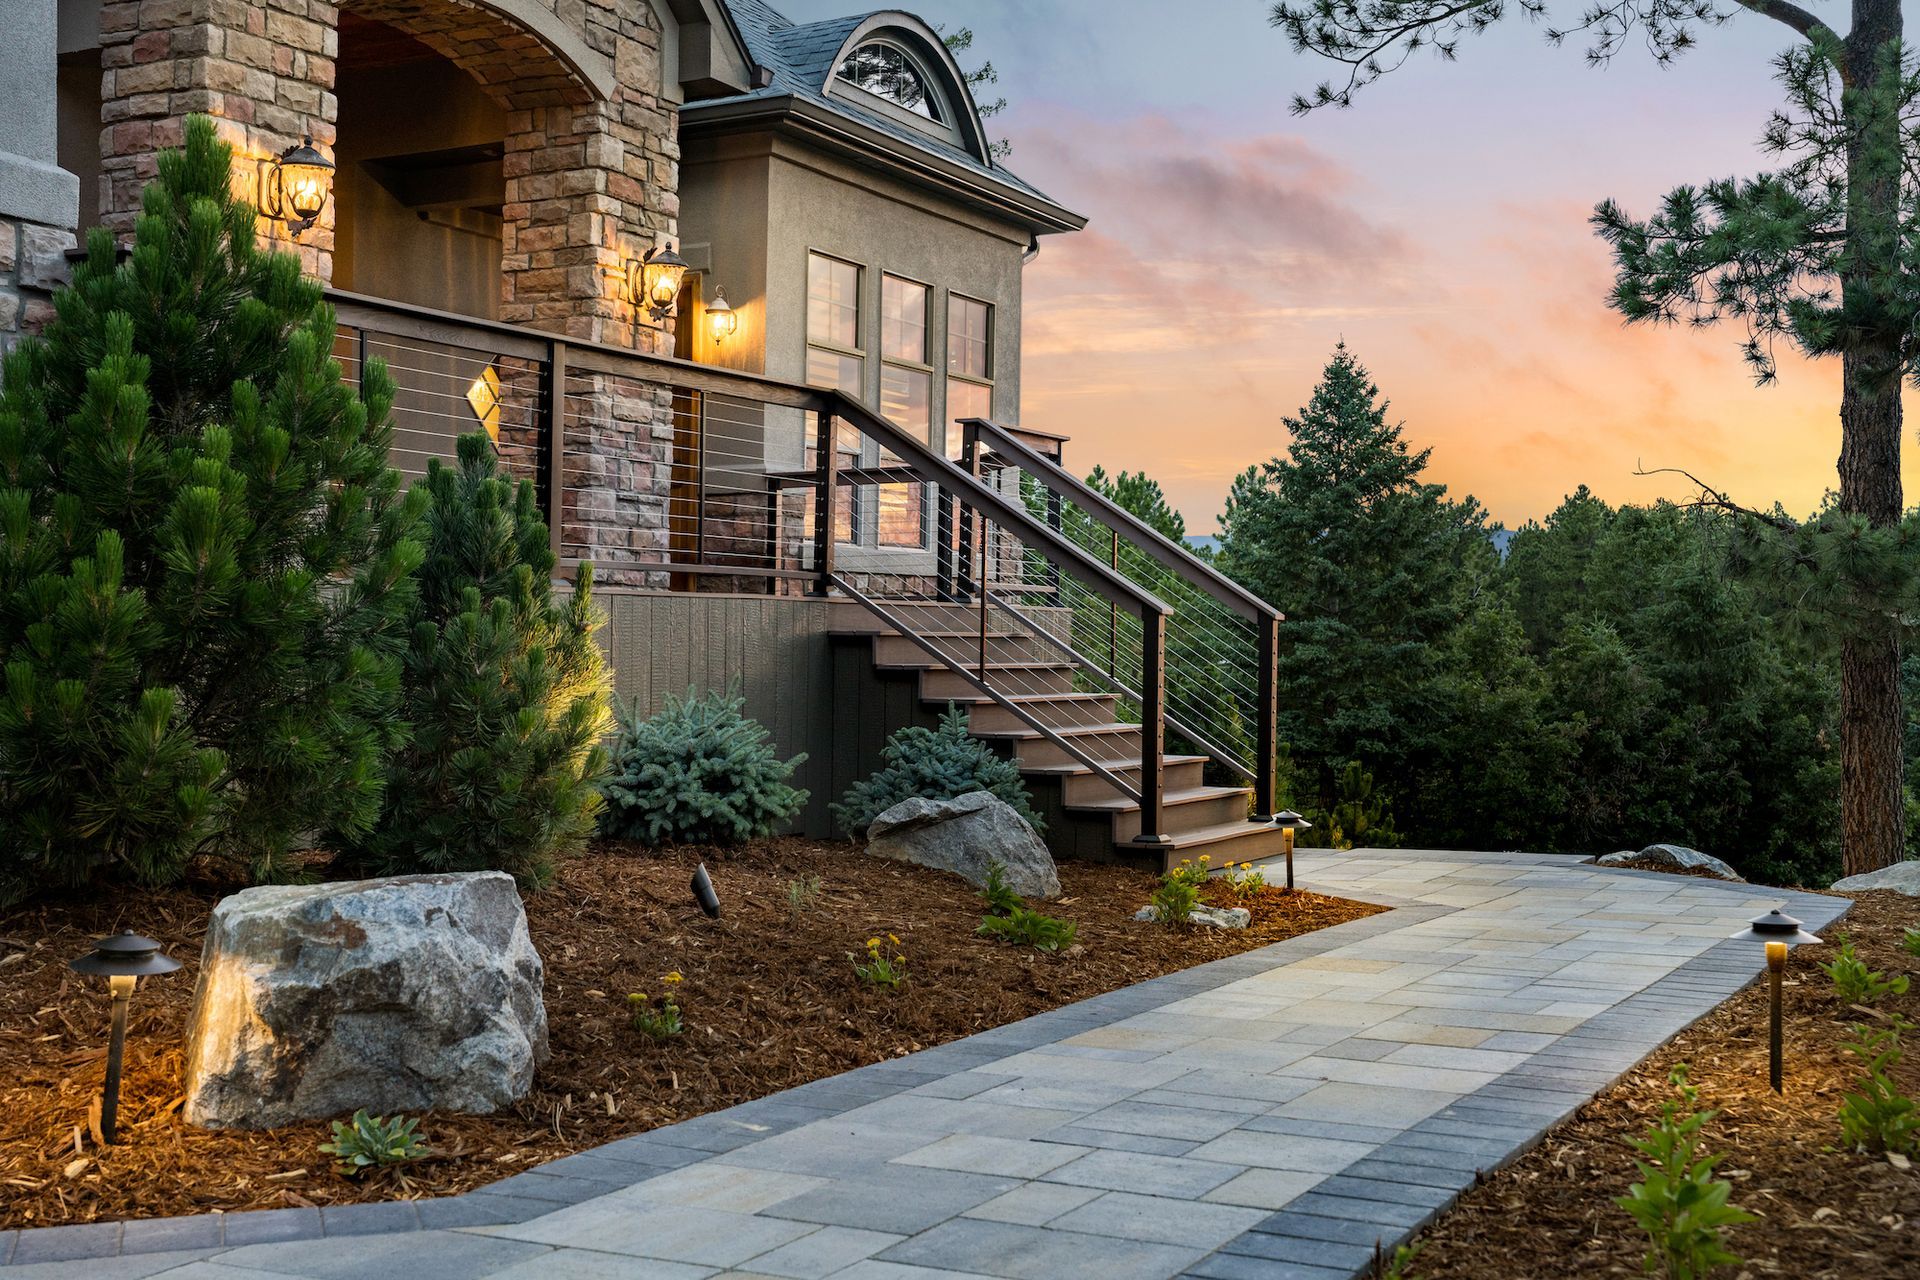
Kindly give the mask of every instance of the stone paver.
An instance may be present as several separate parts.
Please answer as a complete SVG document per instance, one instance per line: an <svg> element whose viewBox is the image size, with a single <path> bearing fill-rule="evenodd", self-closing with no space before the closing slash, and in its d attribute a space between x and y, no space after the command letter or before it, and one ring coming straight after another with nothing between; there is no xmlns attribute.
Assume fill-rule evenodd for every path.
<svg viewBox="0 0 1920 1280"><path fill-rule="evenodd" d="M802 1280L1131 1280L1352 1277L1469 1187L1760 970L1760 949L1726 937L1759 911L1780 904L1820 929L1844 910L1844 900L1707 880L1606 869L1536 855L1364 851L1301 854L1298 873L1313 888L1390 905L1390 912L1105 995L1040 1017L567 1158L465 1196L406 1204L277 1211L0 1234L0 1280L132 1280L389 1279L577 1280L770 1276Z"/></svg>

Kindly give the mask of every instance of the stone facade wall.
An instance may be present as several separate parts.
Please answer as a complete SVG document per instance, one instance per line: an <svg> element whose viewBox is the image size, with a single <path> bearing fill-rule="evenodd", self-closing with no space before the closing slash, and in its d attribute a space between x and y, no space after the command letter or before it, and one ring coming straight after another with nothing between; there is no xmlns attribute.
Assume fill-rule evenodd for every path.
<svg viewBox="0 0 1920 1280"><path fill-rule="evenodd" d="M68 267L64 254L77 243L72 230L0 216L0 355L5 354L24 333L37 332L52 315L51 292L68 280Z"/></svg>
<svg viewBox="0 0 1920 1280"><path fill-rule="evenodd" d="M668 581L664 573L618 569L623 561L663 561L669 553L668 514L674 433L672 391L664 385L610 374L571 374L565 395L566 447L563 470L561 558L593 560L600 579L634 586L665 587Z"/></svg>

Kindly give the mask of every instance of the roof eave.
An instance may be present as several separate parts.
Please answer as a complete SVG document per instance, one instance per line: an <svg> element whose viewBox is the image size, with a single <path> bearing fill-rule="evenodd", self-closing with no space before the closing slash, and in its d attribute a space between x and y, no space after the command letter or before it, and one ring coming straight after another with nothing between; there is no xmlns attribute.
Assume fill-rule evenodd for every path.
<svg viewBox="0 0 1920 1280"><path fill-rule="evenodd" d="M683 131L718 134L777 125L793 128L815 142L864 162L875 164L917 184L1009 218L1041 235L1082 230L1087 218L1034 193L1013 186L914 146L885 132L794 94L725 101L689 103L680 112Z"/></svg>

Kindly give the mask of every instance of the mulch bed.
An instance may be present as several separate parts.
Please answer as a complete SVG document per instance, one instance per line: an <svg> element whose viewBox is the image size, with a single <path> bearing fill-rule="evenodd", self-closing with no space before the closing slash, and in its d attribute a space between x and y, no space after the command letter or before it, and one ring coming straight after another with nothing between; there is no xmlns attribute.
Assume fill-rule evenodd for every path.
<svg viewBox="0 0 1920 1280"><path fill-rule="evenodd" d="M1767 994L1764 983L1751 986L1686 1031L1544 1139L1540 1146L1478 1186L1419 1238L1423 1248L1406 1272L1420 1280L1487 1280L1526 1277L1639 1276L1647 1238L1614 1202L1637 1177L1626 1138L1642 1136L1672 1093L1666 1079L1674 1063L1686 1062L1703 1105L1720 1111L1703 1132L1708 1148L1725 1154L1719 1172L1734 1183L1732 1203L1761 1217L1728 1232L1730 1249L1746 1262L1714 1273L1726 1277L1792 1276L1796 1280L1890 1280L1920 1275L1920 1166L1839 1149L1838 1104L1863 1075L1841 1045L1852 1023L1875 1023L1873 1015L1843 1005L1817 964L1831 960L1845 939L1872 970L1917 976L1906 996L1887 996L1872 1009L1920 1024L1920 960L1901 951L1902 929L1920 927L1920 899L1885 891L1860 895L1846 917L1822 933L1827 943L1793 950L1784 988L1786 1093L1777 1098L1768 1087ZM1913 1033L1892 1078L1907 1096L1920 1096L1920 1033Z"/></svg>
<svg viewBox="0 0 1920 1280"><path fill-rule="evenodd" d="M210 1132L180 1123L185 1031L205 923L219 890L186 888L34 905L0 916L0 1229L151 1216L443 1195L470 1189L550 1159L984 1030L1110 990L1382 910L1366 904L1270 888L1250 904L1254 924L1244 931L1169 929L1129 918L1151 893L1153 878L1134 870L1062 864L1063 899L1042 909L1080 924L1079 949L1056 957L974 936L983 906L958 878L862 855L847 847L786 838L725 855L606 844L566 866L552 888L527 898L530 932L544 959L552 1058L521 1105L493 1116L427 1114L420 1126L433 1151L406 1174L349 1182L315 1149L327 1136L324 1123L257 1132ZM124 926L156 938L186 965L178 974L143 981L133 1003L120 1113L121 1145L103 1148L89 1131L88 1110L103 1081L108 1002L100 983L73 976L66 965L98 936ZM661 992L660 976L677 969L687 1032L659 1044L629 1026L627 992ZM911 976L897 992L858 981L847 959L873 935L899 936ZM708 921L690 899L688 877L704 855L725 906L722 919ZM789 909L788 884L811 873L825 882L810 911Z"/></svg>

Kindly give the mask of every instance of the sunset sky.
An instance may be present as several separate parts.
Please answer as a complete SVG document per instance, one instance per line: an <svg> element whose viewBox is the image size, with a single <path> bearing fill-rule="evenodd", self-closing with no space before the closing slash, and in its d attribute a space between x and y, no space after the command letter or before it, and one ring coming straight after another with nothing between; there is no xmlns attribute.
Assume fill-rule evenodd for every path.
<svg viewBox="0 0 1920 1280"><path fill-rule="evenodd" d="M1594 203L1609 195L1641 214L1675 184L1755 171L1765 163L1754 144L1778 97L1769 60L1793 38L1784 26L1742 13L1664 72L1634 43L1605 71L1586 68L1578 47L1555 49L1518 13L1487 37L1464 41L1454 65L1422 56L1358 97L1352 110L1290 116L1290 96L1323 80L1331 67L1290 53L1261 0L916 0L907 6L937 24L971 26L978 38L966 65L992 59L1010 108L993 123L1013 141L1012 169L1092 220L1084 233L1049 238L1026 274L1024 422L1071 435L1070 462L1147 470L1162 482L1196 534L1210 533L1233 474L1286 448L1282 417L1303 403L1334 344L1343 338L1371 371L1415 445L1433 447L1432 478L1479 498L1509 526L1544 514L1581 482L1616 503L1686 493L1683 483L1635 476L1636 467L1685 466L1747 502L1811 509L1836 476L1838 365L1783 360L1778 384L1758 390L1737 353L1740 330L1625 329L1603 303L1611 277L1608 253L1586 224ZM848 12L845 0L787 0L780 7L799 22ZM1918 477L1908 444L1908 493Z"/></svg>

